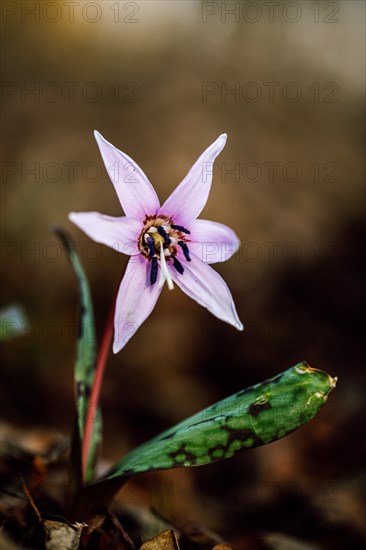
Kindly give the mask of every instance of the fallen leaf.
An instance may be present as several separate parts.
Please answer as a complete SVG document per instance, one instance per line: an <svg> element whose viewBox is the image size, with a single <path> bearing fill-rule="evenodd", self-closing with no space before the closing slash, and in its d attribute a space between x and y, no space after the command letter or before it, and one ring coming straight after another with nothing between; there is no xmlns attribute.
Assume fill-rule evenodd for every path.
<svg viewBox="0 0 366 550"><path fill-rule="evenodd" d="M65 522L49 520L43 520L43 526L47 534L48 539L45 544L46 550L78 550L82 530L87 524L81 523L70 524Z"/></svg>
<svg viewBox="0 0 366 550"><path fill-rule="evenodd" d="M146 542L144 542L140 548L140 550L179 550L179 546L176 538L173 531L169 530L165 530Z"/></svg>
<svg viewBox="0 0 366 550"><path fill-rule="evenodd" d="M105 550L103 549L128 550L135 550L136 548L133 542L122 526L116 516L106 511L101 511L87 519L87 529L82 533L80 548Z"/></svg>

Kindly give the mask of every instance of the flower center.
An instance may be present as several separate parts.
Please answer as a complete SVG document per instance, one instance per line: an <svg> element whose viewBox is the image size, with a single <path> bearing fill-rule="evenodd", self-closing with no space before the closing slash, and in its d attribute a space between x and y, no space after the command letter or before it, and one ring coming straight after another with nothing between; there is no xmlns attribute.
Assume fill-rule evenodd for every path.
<svg viewBox="0 0 366 550"><path fill-rule="evenodd" d="M151 263L150 279L151 285L157 281L159 266L160 263L160 274L159 285L163 285L166 279L169 290L173 289L174 285L167 267L167 262L172 262L173 267L182 275L185 269L177 257L181 252L188 262L191 261L187 244L190 231L182 226L175 224L168 216L150 216L145 219L144 227L140 235L138 243L139 249L145 258Z"/></svg>

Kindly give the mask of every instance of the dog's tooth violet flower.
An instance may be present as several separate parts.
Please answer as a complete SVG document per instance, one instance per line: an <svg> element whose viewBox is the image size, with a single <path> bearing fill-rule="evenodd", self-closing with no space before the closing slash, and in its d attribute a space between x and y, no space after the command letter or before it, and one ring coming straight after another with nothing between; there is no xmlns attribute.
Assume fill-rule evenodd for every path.
<svg viewBox="0 0 366 550"><path fill-rule="evenodd" d="M238 248L239 240L233 230L223 224L197 218L206 204L211 186L213 162L226 144L226 134L222 134L199 158L183 180L161 207L153 187L142 170L131 158L104 139L99 133L94 133L108 173L126 216L115 218L95 212L70 213L69 218L92 239L131 256L118 292L115 308L115 329L113 349L115 354L122 349L135 331L146 319L153 309L165 282L169 289L174 289L174 282L188 295L210 311L215 316L242 331L243 326L238 317L231 294L224 280L207 264L223 261L232 256Z"/></svg>

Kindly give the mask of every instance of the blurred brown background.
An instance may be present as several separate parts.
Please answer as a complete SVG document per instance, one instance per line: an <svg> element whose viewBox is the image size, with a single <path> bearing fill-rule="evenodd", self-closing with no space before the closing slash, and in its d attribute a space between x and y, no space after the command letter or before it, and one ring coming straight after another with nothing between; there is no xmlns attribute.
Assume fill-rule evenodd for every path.
<svg viewBox="0 0 366 550"><path fill-rule="evenodd" d="M364 2L233 2L163 1L103 2L3 2L2 130L4 137L2 172L3 306L16 301L25 307L32 331L3 345L1 408L3 418L17 427L41 427L69 433L73 414L72 368L75 351L73 324L77 313L77 293L74 275L50 227L55 223L71 231L91 282L99 337L126 263L127 258L91 241L67 220L68 211L94 211L121 216L121 210L91 132L96 129L140 164L163 202L202 152L222 131L228 134L228 143L217 161L211 196L202 216L233 226L242 241L240 252L229 262L215 266L231 288L245 330L242 334L217 320L178 290L163 293L152 315L122 352L110 358L102 398L105 430L104 457L110 461L168 426L227 395L276 374L303 359L339 378L338 387L317 419L284 440L205 468L143 476L128 486L125 499L159 506L164 515L199 521L226 535L239 545L247 531L281 531L328 548L357 547L364 535L364 443L360 433L365 411L362 332L361 328L364 291L361 280L364 256Z"/></svg>

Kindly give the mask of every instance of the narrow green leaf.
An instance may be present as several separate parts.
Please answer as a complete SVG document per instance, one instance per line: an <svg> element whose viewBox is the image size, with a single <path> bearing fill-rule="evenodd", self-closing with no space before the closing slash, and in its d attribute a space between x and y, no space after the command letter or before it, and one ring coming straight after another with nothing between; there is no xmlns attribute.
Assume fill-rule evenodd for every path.
<svg viewBox="0 0 366 550"><path fill-rule="evenodd" d="M304 361L270 379L241 391L213 405L171 428L131 452L113 467L97 484L120 477L157 470L204 465L222 459L229 458L240 451L272 442L287 435L314 417L326 401L329 393L335 386L337 379L319 370L310 368Z"/></svg>
<svg viewBox="0 0 366 550"><path fill-rule="evenodd" d="M95 327L91 293L86 275L71 239L63 229L57 228L55 230L61 240L77 278L80 296L80 313L76 355L74 375L75 383L75 395L79 444L83 440L85 421L93 422L93 432L90 446L90 450L86 475L86 482L92 479L97 448L100 442L102 434L102 423L100 409L95 410L94 404L88 402L95 374L96 354L96 342Z"/></svg>

